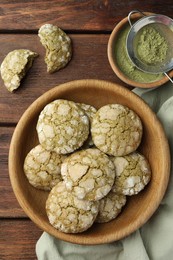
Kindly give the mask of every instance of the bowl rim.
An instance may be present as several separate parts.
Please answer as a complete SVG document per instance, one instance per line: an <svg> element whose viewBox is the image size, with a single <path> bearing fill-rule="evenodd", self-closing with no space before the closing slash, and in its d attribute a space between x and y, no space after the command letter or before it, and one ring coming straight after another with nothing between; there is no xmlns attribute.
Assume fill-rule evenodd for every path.
<svg viewBox="0 0 173 260"><path fill-rule="evenodd" d="M168 77L165 75L160 79L156 81L147 83L143 83L135 81L127 77L119 68L115 61L114 56L113 50L114 46L114 42L120 31L125 25L129 23L128 21L128 17L125 17L115 26L109 38L107 48L107 54L110 66L114 72L122 81L131 86L141 88L153 88L158 87L164 84L169 81ZM133 15L132 13L131 19L134 20L142 17L142 14L138 13L134 13ZM169 77L173 77L173 70L170 71L166 73L169 75ZM150 16L148 15L152 15L155 13L147 12L143 12L145 15Z"/></svg>
<svg viewBox="0 0 173 260"><path fill-rule="evenodd" d="M103 244L113 242L121 239L129 235L133 232L139 228L148 221L148 220L154 213L158 207L166 191L169 179L170 171L170 153L169 148L168 141L163 128L159 120L155 114L147 104L139 96L128 89L116 83L113 83L108 81L92 79L85 79L83 80L76 80L61 84L51 89L43 94L32 103L26 110L21 117L14 131L10 144L8 164L9 168L9 174L11 185L18 202L23 209L26 214L37 226L51 235L59 239L76 244L87 245L92 245ZM152 115L154 121L155 119L157 126L160 130L160 135L165 141L162 148L167 159L167 163L165 163L165 169L164 186L163 182L160 188L160 192L155 201L150 208L143 213L144 218L139 218L134 220L133 225L129 225L127 229L122 230L122 232L116 233L111 233L109 237L103 236L104 237L87 236L83 233L77 234L66 234L56 230L53 226L50 230L50 225L47 221L42 222L37 214L30 207L28 201L23 196L15 177L18 173L14 169L16 162L16 142L20 142L21 133L27 124L27 116L31 118L34 116L35 107L40 110L49 102L54 99L59 98L55 95L60 95L60 93L64 93L73 87L76 91L81 86L86 88L86 89L92 86L102 88L106 87L108 90L121 92L125 95L132 96L138 102L142 102L148 113Z"/></svg>

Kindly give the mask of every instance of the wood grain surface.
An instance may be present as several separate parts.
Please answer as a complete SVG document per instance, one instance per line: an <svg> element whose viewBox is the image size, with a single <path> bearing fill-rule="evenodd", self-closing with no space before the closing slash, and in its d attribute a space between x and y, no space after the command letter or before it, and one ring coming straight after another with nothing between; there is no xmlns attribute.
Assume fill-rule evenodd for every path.
<svg viewBox="0 0 173 260"><path fill-rule="evenodd" d="M0 23L0 30L17 30L21 31L26 30L37 30L43 23L52 23L57 25L65 30L81 31L108 31L112 30L115 24L128 14L131 10L138 9L142 11L147 11L169 15L172 16L173 4L172 0L162 1L164 0L152 0L148 1L132 0L128 1L124 0L87 0L83 1L79 0L50 0L52 1L46 0L27 1L17 0L18 1L11 0L7 1L3 0L0 7L0 14L1 18Z"/></svg>
<svg viewBox="0 0 173 260"><path fill-rule="evenodd" d="M35 224L28 219L2 219L0 222L0 259L3 260L36 260L35 247L36 242L40 236L41 236L42 232L39 228L35 226Z"/></svg>
<svg viewBox="0 0 173 260"><path fill-rule="evenodd" d="M12 190L11 185L9 178L8 171L8 154L11 137L13 133L14 129L14 127L0 127L0 148L1 146L0 153L0 203L0 218L17 218L26 217L25 213L23 211L19 205L16 199Z"/></svg>
<svg viewBox="0 0 173 260"><path fill-rule="evenodd" d="M35 244L42 232L26 215L19 205L12 190L9 178L8 165L8 159L9 147L12 135L18 121L23 113L32 102L38 97L56 85L73 80L87 78L102 79L117 83L129 88L129 86L119 80L110 67L107 57L107 43L111 32L115 25L128 14L131 10L138 9L151 12L164 14L172 17L173 4L173 0L149 0L145 1L137 0L87 0L83 1L79 0L41 0L0 0L0 63L9 51L20 48L28 48L37 52L39 56L34 62L33 66L30 70L17 91L12 94L7 91L1 79L0 80L0 260L15 260L36 259L35 250ZM73 47L73 56L71 61L67 67L51 75L46 72L46 66L44 62L44 57L45 51L39 41L37 34L38 28L45 23L51 23L57 25L66 31L72 39Z"/></svg>

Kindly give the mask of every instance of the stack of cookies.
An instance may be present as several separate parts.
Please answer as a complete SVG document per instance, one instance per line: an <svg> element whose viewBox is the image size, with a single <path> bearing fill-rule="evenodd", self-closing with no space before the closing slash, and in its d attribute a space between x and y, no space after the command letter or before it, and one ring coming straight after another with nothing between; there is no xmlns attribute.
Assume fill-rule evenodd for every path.
<svg viewBox="0 0 173 260"><path fill-rule="evenodd" d="M25 158L24 167L24 171L31 185L37 188L50 191L46 204L46 210L49 221L54 227L63 232L68 233L77 233L85 231L92 226L94 222L104 223L116 218L127 201L126 196L136 195L149 183L151 176L151 172L149 163L143 155L136 151L141 142L143 129L141 121L138 115L126 106L119 104L109 104L102 107L97 111L93 106L66 100L58 99L46 105L39 116L36 128L38 134L39 144L30 151Z"/></svg>

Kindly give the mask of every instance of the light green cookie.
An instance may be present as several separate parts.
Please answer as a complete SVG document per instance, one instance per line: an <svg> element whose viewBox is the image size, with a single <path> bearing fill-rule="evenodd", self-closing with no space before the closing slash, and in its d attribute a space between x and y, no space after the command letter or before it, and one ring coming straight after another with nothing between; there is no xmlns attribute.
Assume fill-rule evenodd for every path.
<svg viewBox="0 0 173 260"><path fill-rule="evenodd" d="M80 200L73 196L72 193L67 191L64 183L60 182L52 189L50 193L46 202L46 210L49 221L55 228L63 232L68 233L77 233L82 232L86 230L91 227L94 222L96 218L98 213L99 203L97 202L93 202L84 200Z"/></svg>
<svg viewBox="0 0 173 260"><path fill-rule="evenodd" d="M70 40L69 36L67 36L65 32L56 26L55 26L51 24L44 24L39 30L38 35L42 44L46 49L46 52L45 61L47 65L47 70L50 74L66 66L69 61L70 61L72 54L71 40Z"/></svg>
<svg viewBox="0 0 173 260"><path fill-rule="evenodd" d="M93 141L96 147L100 149L103 152L109 155L118 156L126 155L136 150L139 145L141 141L142 135L142 124L140 119L138 115L133 111L127 107L119 104L110 104L102 107L97 111L93 119L91 127L91 132Z"/></svg>
<svg viewBox="0 0 173 260"><path fill-rule="evenodd" d="M82 109L80 109L78 105L71 101L59 99L50 103L44 107L39 116L36 128L37 130L39 141L42 146L46 149L50 151L54 151L60 154L65 154L70 153L74 151L83 145L84 141L88 138L89 130L89 120L88 118Z"/></svg>
<svg viewBox="0 0 173 260"><path fill-rule="evenodd" d="M150 180L151 176L151 171L150 166L146 158L142 155L136 152L126 156L120 157L113 157L112 160L115 166L116 174L115 181L112 190L117 193L127 195L132 195L137 194L147 185Z"/></svg>
<svg viewBox="0 0 173 260"><path fill-rule="evenodd" d="M72 154L65 159L61 167L61 173L67 189L68 190L79 199L84 199L88 200L93 201L99 200L106 196L111 189L114 182L115 174L115 169L113 163L106 154L97 149L91 148L85 150L79 151Z"/></svg>
<svg viewBox="0 0 173 260"><path fill-rule="evenodd" d="M25 174L29 181L31 185L39 189L47 190L51 190L53 186L55 186L58 182L62 181L61 172L60 174L61 165L66 156L60 155L54 152L51 152L44 149L41 145L38 145L32 149L27 155L24 162L24 170Z"/></svg>
<svg viewBox="0 0 173 260"><path fill-rule="evenodd" d="M116 218L120 213L122 209L122 208L126 203L126 196L121 194L117 194L112 191L110 191L107 196L106 196L99 201L99 212L98 214L95 222L102 223L108 222Z"/></svg>
<svg viewBox="0 0 173 260"><path fill-rule="evenodd" d="M97 110L96 108L90 105L82 103L77 103L77 106L78 104L80 108L84 110L85 114L87 115L89 119L90 125L91 126L92 121L95 114L96 114ZM84 144L81 148L82 149L86 149L92 147L93 147L94 144L92 138L91 134L90 132L87 140L86 140Z"/></svg>
<svg viewBox="0 0 173 260"><path fill-rule="evenodd" d="M1 76L4 82L4 84L9 91L12 92L17 89L20 85L21 81L29 69L32 65L34 58L38 56L38 54L29 50L25 49L17 49L19 50L14 50L8 53L6 57L4 59L2 63L0 68Z"/></svg>

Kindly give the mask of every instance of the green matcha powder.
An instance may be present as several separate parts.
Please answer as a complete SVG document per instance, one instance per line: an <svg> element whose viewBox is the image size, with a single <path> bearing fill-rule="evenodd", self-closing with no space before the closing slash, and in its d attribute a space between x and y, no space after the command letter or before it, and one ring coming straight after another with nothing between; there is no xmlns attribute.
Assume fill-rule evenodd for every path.
<svg viewBox="0 0 173 260"><path fill-rule="evenodd" d="M136 37L137 47L137 54L139 59L144 63L150 65L156 65L162 63L166 58L168 49L168 45L164 37L160 35L160 34L157 30L156 31L152 25L148 25L144 27L138 32L138 33Z"/></svg>
<svg viewBox="0 0 173 260"><path fill-rule="evenodd" d="M154 74L146 73L136 68L131 61L128 56L126 48L126 38L130 28L130 26L127 26L126 28L119 33L117 43L116 41L115 48L115 59L117 64L119 68L128 78L137 82L144 83L148 83L152 82L157 81L163 77L163 74Z"/></svg>

